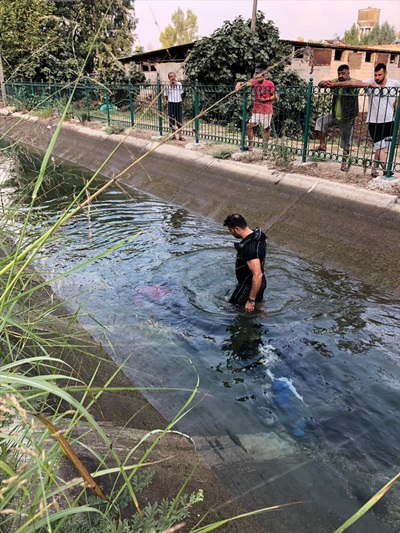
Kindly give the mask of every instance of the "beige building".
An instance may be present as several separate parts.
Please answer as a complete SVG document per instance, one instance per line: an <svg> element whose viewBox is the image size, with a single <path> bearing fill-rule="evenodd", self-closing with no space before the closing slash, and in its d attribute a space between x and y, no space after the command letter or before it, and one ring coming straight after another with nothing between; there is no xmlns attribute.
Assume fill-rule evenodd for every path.
<svg viewBox="0 0 400 533"><path fill-rule="evenodd" d="M306 82L312 77L315 85L320 81L335 78L337 74L337 68L342 64L349 64L352 77L359 79L373 78L375 64L386 63L390 78L400 81L400 44L383 45L379 46L350 46L338 41L326 41L322 43L311 43L283 40L292 47L292 56L290 68L296 71ZM179 45L168 48L134 55L121 59L122 63L128 68L133 61L144 74L149 82L156 82L158 76L162 83L166 82L168 72L173 71L177 73L178 79L184 79L184 62L195 43L188 43L184 45Z"/></svg>
<svg viewBox="0 0 400 533"><path fill-rule="evenodd" d="M312 77L315 85L322 80L337 78L337 68L342 64L348 64L352 77L363 80L373 78L375 64L384 63L391 78L400 81L400 44L365 46L350 46L338 41L326 42L322 44L310 43L302 43L295 41L285 41L293 46L293 57L290 67L298 73L306 82Z"/></svg>

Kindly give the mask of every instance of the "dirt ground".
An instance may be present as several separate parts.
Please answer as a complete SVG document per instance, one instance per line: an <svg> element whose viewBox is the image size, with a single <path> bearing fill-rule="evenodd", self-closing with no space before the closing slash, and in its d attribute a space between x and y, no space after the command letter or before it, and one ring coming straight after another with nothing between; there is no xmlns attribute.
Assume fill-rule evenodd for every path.
<svg viewBox="0 0 400 533"><path fill-rule="evenodd" d="M340 170L340 163L330 161L322 155L317 154L305 163L301 162L299 157L279 159L274 156L273 151L268 151L264 156L261 149L256 149L252 152L241 152L239 147L221 143L214 143L207 141L202 141L196 146L194 137L186 136L184 141L180 141L159 137L154 131L136 128L129 133L129 137L154 141L165 142L181 149L194 149L199 152L218 158L235 160L245 164L258 165L263 166L273 171L306 175L320 178L340 183L346 183L358 187L400 196L400 174L395 174L393 178L389 180L383 178L381 170L379 178L371 179L370 169L365 169L351 165L346 172ZM92 121L83 123L76 119L71 119L66 122L71 126L84 127L89 129L106 131L107 126L104 122ZM48 118L40 117L41 121L47 123L51 128L58 125L59 116L52 116ZM12 108L2 108L1 112L5 114L12 113ZM124 135L130 130L121 130L120 135Z"/></svg>
<svg viewBox="0 0 400 533"><path fill-rule="evenodd" d="M400 196L400 175L395 175L393 180L384 180L380 171L380 177L372 180L370 174L370 169L364 169L360 167L352 166L345 172L340 170L340 163L325 160L323 155L316 155L303 165L298 157L288 161L278 161L271 153L263 156L261 149L255 149L253 153L247 152L241 153L240 149L231 145L201 141L197 147L193 147L194 137L186 137L184 142L171 139L165 142L182 149L189 148L214 157L228 159L234 159L247 164L264 166L272 171L293 173L306 175L347 184ZM130 133L130 137L150 140L161 139L152 131L141 129L135 129ZM87 122L84 126L93 129L106 129L103 122ZM82 126L78 121L70 120L70 124L77 123ZM236 158L235 153L240 155Z"/></svg>

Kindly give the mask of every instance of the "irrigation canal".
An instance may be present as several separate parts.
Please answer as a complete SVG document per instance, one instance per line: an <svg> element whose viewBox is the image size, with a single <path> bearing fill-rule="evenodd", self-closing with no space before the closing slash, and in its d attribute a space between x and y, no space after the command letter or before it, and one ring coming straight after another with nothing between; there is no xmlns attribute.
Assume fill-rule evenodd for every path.
<svg viewBox="0 0 400 533"><path fill-rule="evenodd" d="M171 419L183 405L189 394L178 389L195 387L198 373L201 387L189 413L178 423L178 429L191 435L208 463L249 509L296 501L305 502L273 514L266 514L257 518L269 533L286 531L331 533L399 471L400 442L398 405L400 382L399 352L400 302L345 274L295 257L270 242L268 256L268 287L264 309L250 316L226 304L234 285L234 241L223 227L181 208L129 188L111 188L92 205L60 229L56 238L49 242L36 266L48 279L75 266L142 229L143 233L130 243L53 284L54 291L65 300L73 313L79 309L81 323L105 346L135 384L155 389L147 397L167 419ZM82 184L83 174L67 167L53 167L46 189L32 215L30 232L34 234L51 225ZM350 530L354 532L379 533L399 531L398 502L395 491ZM21 176L12 176L0 185L9 192L21 185ZM28 179L33 170L27 167L22 172Z"/></svg>

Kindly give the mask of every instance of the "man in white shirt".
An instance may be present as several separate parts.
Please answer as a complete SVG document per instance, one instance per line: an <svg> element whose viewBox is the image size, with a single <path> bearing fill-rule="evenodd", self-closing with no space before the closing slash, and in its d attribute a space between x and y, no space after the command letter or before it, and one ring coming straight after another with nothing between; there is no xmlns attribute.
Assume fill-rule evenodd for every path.
<svg viewBox="0 0 400 533"><path fill-rule="evenodd" d="M372 88L367 91L369 95L369 107L366 121L368 124L369 132L374 143L374 147L375 151L373 169L371 173L373 177L378 177L378 165L385 169L387 154L394 128L395 116L399 95L400 97L400 82L396 80L388 78L386 67L384 63L378 63L374 70L374 80L364 80L367 83L374 81L378 88Z"/></svg>
<svg viewBox="0 0 400 533"><path fill-rule="evenodd" d="M181 83L176 78L176 74L173 72L169 72L168 77L169 83L165 86L164 95L165 98L168 103L168 107L169 125L172 131L175 131L183 125L183 116L182 103L184 96L184 90ZM174 139L184 141L184 138L181 134L172 136L173 141Z"/></svg>

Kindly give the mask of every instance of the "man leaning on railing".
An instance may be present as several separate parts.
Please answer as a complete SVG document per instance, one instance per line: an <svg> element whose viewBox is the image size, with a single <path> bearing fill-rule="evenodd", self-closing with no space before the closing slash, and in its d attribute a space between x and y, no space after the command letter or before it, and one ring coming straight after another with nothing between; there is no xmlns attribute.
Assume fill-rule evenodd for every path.
<svg viewBox="0 0 400 533"><path fill-rule="evenodd" d="M359 110L358 105L358 90L351 88L337 88L336 82L356 81L356 79L350 77L349 65L344 64L337 67L338 77L332 80L323 80L319 82L318 86L322 88L331 87L335 87L333 91L332 106L331 113L318 117L315 126L315 130L320 143L316 150L326 152L326 132L329 127L337 125L340 133L340 146L343 151L343 155L341 167L342 172L347 170L347 158L349 154L354 130L355 120L358 115Z"/></svg>

